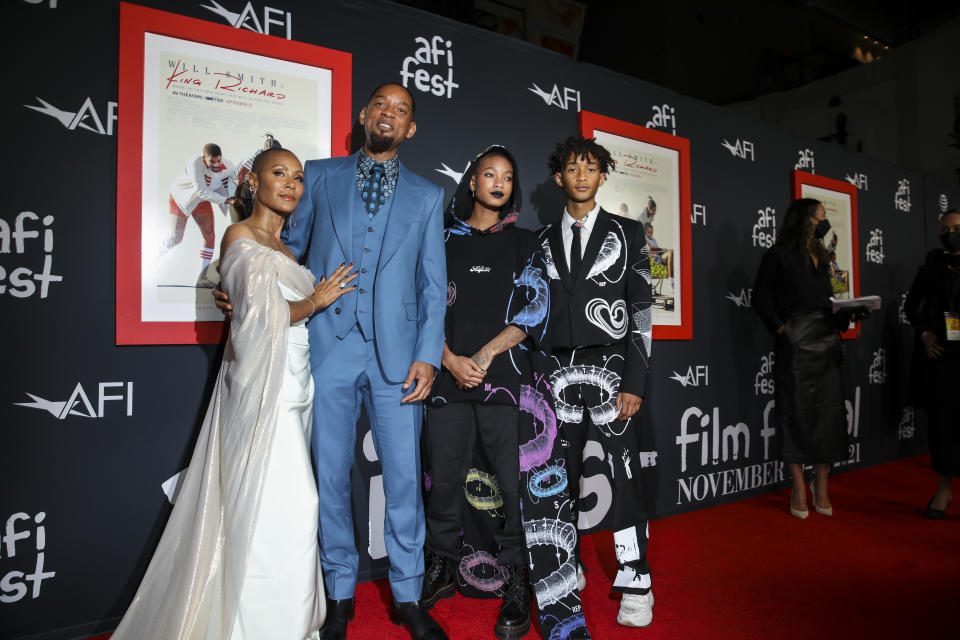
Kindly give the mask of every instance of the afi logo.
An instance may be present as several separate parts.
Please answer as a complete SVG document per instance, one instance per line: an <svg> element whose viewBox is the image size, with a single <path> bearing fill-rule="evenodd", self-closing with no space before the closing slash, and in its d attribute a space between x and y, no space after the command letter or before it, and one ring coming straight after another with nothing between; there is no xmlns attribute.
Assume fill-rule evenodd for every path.
<svg viewBox="0 0 960 640"><path fill-rule="evenodd" d="M221 5L215 0L209 0L210 4L200 6L220 16L233 27L247 29L264 35L277 35L270 30L273 25L285 30L286 39L291 39L292 21L292 14L282 10L264 6L263 11L263 18L261 22L251 2L247 2L243 9L239 13L230 11Z"/></svg>
<svg viewBox="0 0 960 640"><path fill-rule="evenodd" d="M684 388L690 386L695 387L699 387L702 380L703 386L709 386L709 369L707 365L688 366L688 370L684 375L676 372L669 378L680 383Z"/></svg>
<svg viewBox="0 0 960 640"><path fill-rule="evenodd" d="M845 179L850 183L856 186L858 190L865 191L869 191L868 182L868 176L863 173L855 173L853 176L845 175Z"/></svg>
<svg viewBox="0 0 960 640"><path fill-rule="evenodd" d="M24 104L25 107L56 119L66 128L72 131L81 128L103 135L113 135L113 123L117 120L117 102L107 101L106 114L106 128L91 100L88 96L79 109L74 112L62 110L36 96L40 106Z"/></svg>
<svg viewBox="0 0 960 640"><path fill-rule="evenodd" d="M898 440L912 439L915 435L914 408L911 406L907 406L903 408L900 422L898 428Z"/></svg>
<svg viewBox="0 0 960 640"><path fill-rule="evenodd" d="M810 149L806 148L798 151L799 159L795 166L795 170L805 170L815 174L815 159L814 152Z"/></svg>
<svg viewBox="0 0 960 640"><path fill-rule="evenodd" d="M706 227L707 223L707 214L705 205L693 203L691 218L691 224L701 224Z"/></svg>
<svg viewBox="0 0 960 640"><path fill-rule="evenodd" d="M754 152L754 144L750 141L737 139L735 143L732 144L725 139L724 139L721 145L727 149L733 156L743 159L750 159L751 161L755 161Z"/></svg>
<svg viewBox="0 0 960 640"><path fill-rule="evenodd" d="M749 308L751 305L752 289L742 289L738 295L728 291L726 298L734 303L738 307L742 308L744 307Z"/></svg>
<svg viewBox="0 0 960 640"><path fill-rule="evenodd" d="M409 88L409 82L413 78L413 84L419 91L448 98L452 98L453 89L459 88L459 84L454 82L453 69L453 57L452 42L439 35L434 35L429 42L425 37L415 37L414 42L420 45L412 56L408 56L404 59L400 73L403 87ZM432 74L425 68L418 68L422 64L439 68L437 73ZM411 65L416 69L410 70Z"/></svg>
<svg viewBox="0 0 960 640"><path fill-rule="evenodd" d="M57 8L58 0L24 0L25 3L37 5L47 3L49 8L53 9Z"/></svg>
<svg viewBox="0 0 960 640"><path fill-rule="evenodd" d="M867 262L878 264L883 264L884 260L883 239L883 234L881 229L874 229L870 231L870 238L865 252Z"/></svg>
<svg viewBox="0 0 960 640"><path fill-rule="evenodd" d="M19 298L29 297L36 293L38 288L34 280L39 284L40 299L48 297L50 283L63 281L63 276L52 274L53 228L54 216L48 215L41 219L35 212L25 211L17 215L12 226L0 217L0 254L11 253L11 238L13 246L13 252L17 255L22 255L28 252L27 240L40 238L41 232L37 229L28 229L27 221L40 222L44 225L42 247L44 253L42 269L35 271L36 264L12 268L8 271L0 266L0 295L7 294ZM39 244L30 242L28 246L33 247Z"/></svg>
<svg viewBox="0 0 960 640"><path fill-rule="evenodd" d="M755 396L764 395L773 395L775 391L775 381L773 377L775 360L774 352L770 352L761 358L761 364L760 368L755 376L755 384L754 386Z"/></svg>
<svg viewBox="0 0 960 640"><path fill-rule="evenodd" d="M886 379L886 359L885 348L879 347L873 354L873 359L868 372L868 380L870 384L883 384Z"/></svg>
<svg viewBox="0 0 960 640"><path fill-rule="evenodd" d="M948 197L945 193L941 193L938 198L938 204L941 214L946 213L949 207Z"/></svg>
<svg viewBox="0 0 960 640"><path fill-rule="evenodd" d="M78 416L90 418L103 418L106 402L125 402L125 416L133 416L133 382L99 382L96 397L98 403L95 410L87 393L79 381L67 401L48 400L26 392L33 402L14 403L15 405L47 411L59 420L63 420L70 416Z"/></svg>
<svg viewBox="0 0 960 640"><path fill-rule="evenodd" d="M909 179L901 179L898 183L898 188L895 194L894 207L896 209L904 212L909 213L912 207L911 196L911 187Z"/></svg>
<svg viewBox="0 0 960 640"><path fill-rule="evenodd" d="M758 218L752 230L752 242L754 247L761 246L759 247L769 248L773 246L775 238L775 209L769 206L758 210Z"/></svg>
<svg viewBox="0 0 960 640"><path fill-rule="evenodd" d="M569 87L560 87L554 83L552 90L548 92L542 89L535 83L531 83L533 86L527 89L538 96L549 106L555 106L565 110L569 110L572 103L576 106L576 110L580 111L580 91Z"/></svg>
<svg viewBox="0 0 960 640"><path fill-rule="evenodd" d="M7 518L4 529L0 534L1 548L8 567L16 562L23 570L11 570L0 578L0 603L12 603L21 600L30 591L32 600L40 596L42 582L55 576L56 572L44 570L45 558L46 532L43 523L47 514L42 511L33 516L25 512L14 513ZM18 541L26 542L32 537L34 542L27 549L25 555L23 548L18 549ZM18 530L18 521L27 521L23 528ZM29 581L31 588L26 587ZM36 558L30 558L33 553Z"/></svg>
<svg viewBox="0 0 960 640"><path fill-rule="evenodd" d="M454 181L454 183L458 184L469 166L469 161L465 166L463 171L459 172L451 168L444 163L441 163L441 169L436 169L434 170L448 177Z"/></svg>
<svg viewBox="0 0 960 640"><path fill-rule="evenodd" d="M902 325L906 325L910 323L905 313L905 305L907 297L906 293L901 294L898 306L898 323Z"/></svg>
<svg viewBox="0 0 960 640"><path fill-rule="evenodd" d="M645 124L646 128L656 128L669 129L673 135L676 135L676 123L675 108L666 103L662 105L655 105L652 107L653 115L652 119Z"/></svg>

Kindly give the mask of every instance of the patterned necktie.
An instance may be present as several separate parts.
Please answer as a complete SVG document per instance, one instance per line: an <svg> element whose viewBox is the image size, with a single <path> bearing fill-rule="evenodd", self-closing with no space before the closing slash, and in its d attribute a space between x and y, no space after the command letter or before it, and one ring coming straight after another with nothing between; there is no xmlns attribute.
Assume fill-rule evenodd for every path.
<svg viewBox="0 0 960 640"><path fill-rule="evenodd" d="M571 246L570 265L570 273L572 278L576 279L580 268L582 257L582 253L580 232L582 227L581 223L579 221L572 223L570 228L573 234Z"/></svg>
<svg viewBox="0 0 960 640"><path fill-rule="evenodd" d="M371 169L362 191L361 198L365 204L368 217L372 218L378 211L385 202L383 191L385 171L383 163L375 163Z"/></svg>

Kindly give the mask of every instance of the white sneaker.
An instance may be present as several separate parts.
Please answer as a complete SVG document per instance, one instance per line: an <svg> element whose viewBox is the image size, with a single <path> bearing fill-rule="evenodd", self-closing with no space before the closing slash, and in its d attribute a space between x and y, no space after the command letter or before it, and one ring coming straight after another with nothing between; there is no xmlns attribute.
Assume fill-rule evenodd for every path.
<svg viewBox="0 0 960 640"><path fill-rule="evenodd" d="M577 586L578 591L583 591L586 586L586 578L582 566L578 563L576 572Z"/></svg>
<svg viewBox="0 0 960 640"><path fill-rule="evenodd" d="M652 621L652 610L654 602L652 591L644 595L632 594L623 594L617 618L617 623L623 626L634 627L645 627L650 625Z"/></svg>

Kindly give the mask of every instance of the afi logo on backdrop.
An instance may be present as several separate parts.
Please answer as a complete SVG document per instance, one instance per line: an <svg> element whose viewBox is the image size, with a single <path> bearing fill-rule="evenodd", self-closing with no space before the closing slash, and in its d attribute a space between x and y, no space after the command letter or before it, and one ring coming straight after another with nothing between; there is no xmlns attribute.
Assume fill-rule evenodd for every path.
<svg viewBox="0 0 960 640"><path fill-rule="evenodd" d="M691 224L701 224L705 227L707 224L707 215L706 206L702 204L698 204L694 203L692 208L691 217Z"/></svg>
<svg viewBox="0 0 960 640"><path fill-rule="evenodd" d="M938 205L941 213L941 217L949 208L949 204L947 195L945 193L941 193L938 198Z"/></svg>
<svg viewBox="0 0 960 640"><path fill-rule="evenodd" d="M648 128L655 128L669 130L674 135L676 135L676 109L668 104L662 105L655 105L652 107L653 115L650 121L647 122L645 126Z"/></svg>
<svg viewBox="0 0 960 640"><path fill-rule="evenodd" d="M113 135L113 126L117 118L117 103L109 100L104 111L105 118L101 118L94 106L92 99L88 96L77 111L68 111L59 109L41 98L35 97L39 105L24 104L25 107L56 119L66 128L72 131L80 128L103 135Z"/></svg>
<svg viewBox="0 0 960 640"><path fill-rule="evenodd" d="M685 375L674 371L670 379L677 381L685 388L689 386L694 387L700 387L702 381L702 386L709 386L709 369L708 365L690 365Z"/></svg>
<svg viewBox="0 0 960 640"><path fill-rule="evenodd" d="M906 292L900 296L898 307L898 323L902 325L906 325L910 323L905 312L905 307L907 296Z"/></svg>
<svg viewBox="0 0 960 640"><path fill-rule="evenodd" d="M916 431L914 419L914 408L911 406L906 406L903 409L900 421L898 427L898 440L906 440L913 439Z"/></svg>
<svg viewBox="0 0 960 640"><path fill-rule="evenodd" d="M883 384L886 380L886 355L884 347L881 347L873 352L873 359L868 371L868 380L870 384Z"/></svg>
<svg viewBox="0 0 960 640"><path fill-rule="evenodd" d="M752 288L741 289L740 293L736 294L732 292L728 292L726 298L735 304L739 308L748 308L751 306Z"/></svg>
<svg viewBox="0 0 960 640"><path fill-rule="evenodd" d="M538 96L549 106L554 106L565 110L569 110L571 106L576 106L576 111L580 111L580 91L569 87L560 87L554 83L552 90L548 91L543 90L535 83L531 83L533 86L527 89Z"/></svg>
<svg viewBox="0 0 960 640"><path fill-rule="evenodd" d="M0 266L0 295L7 294L19 298L31 297L39 290L34 281L39 283L40 299L48 297L50 283L63 281L63 276L52 274L53 226L54 217L50 215L40 218L35 212L25 211L18 214L12 225L0 217L0 255L12 253L20 257L28 252L28 248L39 244L40 229L27 227L32 226L36 227L39 220L42 225L43 237L42 243L43 257L43 268L36 273L31 267L21 266L9 269ZM27 240L38 240L27 244Z"/></svg>
<svg viewBox="0 0 960 640"><path fill-rule="evenodd" d="M202 4L201 7L221 16L227 23L236 28L242 28L266 35L278 35L285 34L286 39L292 39L292 13L267 6L263 7L263 18L261 22L251 2L247 2L240 12L233 12L221 5L215 0L208 0L209 4ZM278 27L274 31L273 27Z"/></svg>
<svg viewBox="0 0 960 640"><path fill-rule="evenodd" d="M865 251L865 255L867 262L878 264L883 264L884 260L883 239L883 233L881 229L874 229L870 231L869 241Z"/></svg>
<svg viewBox="0 0 960 640"><path fill-rule="evenodd" d="M400 73L403 87L410 89L411 78L414 87L419 91L451 99L454 89L460 86L454 82L453 69L453 42L435 34L429 41L423 37L415 37L414 42L420 46L415 50L414 54L404 59Z"/></svg>
<svg viewBox="0 0 960 640"><path fill-rule="evenodd" d="M762 357L760 367L758 371L755 375L755 381L754 388L755 396L764 395L773 395L775 391L774 369L775 359L774 353L772 350L769 354Z"/></svg>
<svg viewBox="0 0 960 640"><path fill-rule="evenodd" d="M25 512L12 513L6 520L4 529L0 533L0 558L4 559L7 566L15 565L20 568L8 571L0 579L0 603L12 603L21 600L29 593L32 600L40 597L42 581L56 576L55 572L44 570L46 539L45 521L46 513L41 511L32 516Z"/></svg>
<svg viewBox="0 0 960 640"><path fill-rule="evenodd" d="M444 163L441 163L441 169L436 169L434 170L450 178L456 184L458 184L469 166L469 161L465 166L463 171L459 172L451 168Z"/></svg>
<svg viewBox="0 0 960 640"><path fill-rule="evenodd" d="M868 175L859 172L852 175L847 174L845 177L846 181L856 186L859 191L869 191L868 180Z"/></svg>
<svg viewBox="0 0 960 640"><path fill-rule="evenodd" d="M18 406L46 411L59 420L64 420L70 416L77 416L89 418L105 418L105 408L107 403L122 403L113 409L113 415L117 415L119 411L125 411L125 416L133 416L133 381L125 382L98 382L96 393L92 396L96 399L96 409L91 401L91 397L79 381L67 400L49 400L30 393L26 393L32 402L24 402L12 403Z"/></svg>
<svg viewBox="0 0 960 640"><path fill-rule="evenodd" d="M29 4L39 5L42 4L47 4L49 9L53 9L57 8L58 0L22 0Z"/></svg>
<svg viewBox="0 0 960 640"><path fill-rule="evenodd" d="M773 246L775 238L775 209L769 206L758 210L758 216L757 221L753 227L751 238L754 247L761 246L759 247L769 248Z"/></svg>
<svg viewBox="0 0 960 640"><path fill-rule="evenodd" d="M911 196L911 187L909 179L902 179L898 182L898 186L894 200L894 208L904 212L909 213L912 207Z"/></svg>
<svg viewBox="0 0 960 640"><path fill-rule="evenodd" d="M798 151L799 158L794 168L797 170L803 170L811 173L815 173L815 158L813 150L806 148Z"/></svg>
<svg viewBox="0 0 960 640"><path fill-rule="evenodd" d="M735 143L731 143L724 139L721 145L729 151L732 156L744 159L748 159L751 161L755 161L754 150L755 150L754 145L751 141L737 139Z"/></svg>

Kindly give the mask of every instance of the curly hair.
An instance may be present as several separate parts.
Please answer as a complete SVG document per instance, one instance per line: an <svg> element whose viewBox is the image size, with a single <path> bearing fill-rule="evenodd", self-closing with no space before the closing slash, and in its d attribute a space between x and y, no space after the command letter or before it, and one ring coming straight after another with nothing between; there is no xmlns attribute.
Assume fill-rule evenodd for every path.
<svg viewBox="0 0 960 640"><path fill-rule="evenodd" d="M813 242L808 250L809 229L814 223L812 219L816 214L818 207L823 204L818 200L810 198L801 198L791 203L787 210L776 242L794 251L804 257L805 262L810 261L810 251L815 254L820 265L826 264L829 260L829 256L823 242L817 241Z"/></svg>
<svg viewBox="0 0 960 640"><path fill-rule="evenodd" d="M559 143L549 157L547 164L551 174L561 173L572 156L578 160L593 157L598 163L601 173L608 174L615 168L615 163L608 150L596 142L595 138L584 138L580 136L570 136L563 143Z"/></svg>

